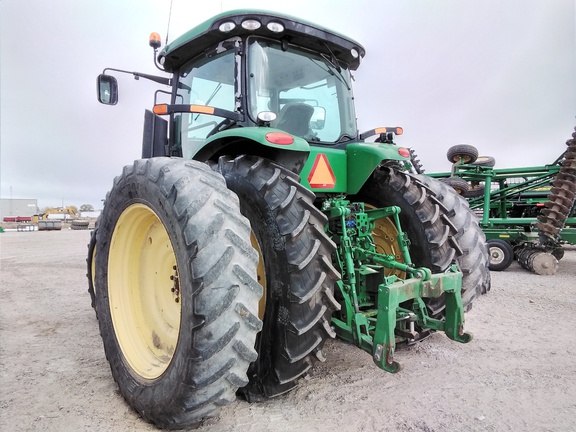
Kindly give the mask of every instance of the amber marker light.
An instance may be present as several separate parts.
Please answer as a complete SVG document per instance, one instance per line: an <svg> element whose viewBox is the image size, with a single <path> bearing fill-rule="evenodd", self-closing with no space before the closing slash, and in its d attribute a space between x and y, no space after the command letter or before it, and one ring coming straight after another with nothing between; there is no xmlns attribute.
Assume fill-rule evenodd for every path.
<svg viewBox="0 0 576 432"><path fill-rule="evenodd" d="M377 128L374 130L374 134L377 135L389 132L393 132L396 135L401 135L403 134L403 130L401 127L389 128L391 127L385 128L387 127L380 127L382 128Z"/></svg>
<svg viewBox="0 0 576 432"><path fill-rule="evenodd" d="M161 44L161 38L160 34L156 32L152 32L149 37L149 44L152 48L156 49L160 48Z"/></svg>
<svg viewBox="0 0 576 432"><path fill-rule="evenodd" d="M279 145L290 145L294 142L294 138L290 135L286 133L280 132L270 132L265 135L266 140L271 143Z"/></svg>
<svg viewBox="0 0 576 432"><path fill-rule="evenodd" d="M165 104L154 105L153 110L154 114L161 115L166 115L168 112L168 106L169 105Z"/></svg>
<svg viewBox="0 0 576 432"><path fill-rule="evenodd" d="M214 114L214 107L201 105L190 105L190 112L196 113L209 114Z"/></svg>

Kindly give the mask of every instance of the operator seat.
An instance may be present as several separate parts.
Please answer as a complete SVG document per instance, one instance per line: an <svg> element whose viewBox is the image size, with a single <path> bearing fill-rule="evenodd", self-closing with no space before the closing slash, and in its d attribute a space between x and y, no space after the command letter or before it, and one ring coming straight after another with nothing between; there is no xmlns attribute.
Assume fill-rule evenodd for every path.
<svg viewBox="0 0 576 432"><path fill-rule="evenodd" d="M272 126L276 128L297 136L304 137L313 133L310 129L310 120L314 112L314 108L308 104L296 102L292 102L284 105L280 111L278 118Z"/></svg>

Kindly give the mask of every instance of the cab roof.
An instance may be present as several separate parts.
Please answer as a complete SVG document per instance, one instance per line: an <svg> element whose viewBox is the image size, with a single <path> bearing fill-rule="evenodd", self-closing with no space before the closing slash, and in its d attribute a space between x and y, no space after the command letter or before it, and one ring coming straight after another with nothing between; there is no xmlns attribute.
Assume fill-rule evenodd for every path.
<svg viewBox="0 0 576 432"><path fill-rule="evenodd" d="M338 60L348 65L351 70L357 69L361 59L365 54L365 49L357 42L343 35L315 24L287 15L261 10L243 9L224 12L198 25L176 39L162 50L158 57L167 72L173 72L189 60L199 55L219 42L238 36L255 35L262 36L304 47L314 51L329 55L333 54ZM256 20L261 25L256 29L246 29L241 24L247 20ZM280 32L273 32L268 25L272 23L281 24L285 29ZM226 22L234 23L233 28L226 32L220 30L220 26Z"/></svg>

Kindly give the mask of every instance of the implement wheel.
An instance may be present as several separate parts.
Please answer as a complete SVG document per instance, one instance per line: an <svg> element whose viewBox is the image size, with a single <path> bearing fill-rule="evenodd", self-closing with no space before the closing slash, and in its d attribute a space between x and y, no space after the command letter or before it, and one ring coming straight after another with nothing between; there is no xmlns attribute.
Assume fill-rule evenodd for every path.
<svg viewBox="0 0 576 432"><path fill-rule="evenodd" d="M258 275L265 292L265 304L261 305L260 314L264 322L263 329L258 337L256 347L260 357L248 372L250 383L242 391L249 401L262 400L291 390L310 368L315 360L324 360L322 349L326 338L336 336L330 326L332 312L340 307L333 296L335 280L340 276L332 265L331 257L336 245L324 234L325 215L313 205L315 195L300 184L298 176L286 169L266 159L248 156L242 156L235 158L221 157L215 167L222 173L229 188L239 196L241 213L251 222L253 239L263 259Z"/></svg>
<svg viewBox="0 0 576 432"><path fill-rule="evenodd" d="M463 144L450 147L447 152L447 157L449 161L453 163L457 163L461 162L465 164L471 164L475 162L478 156L478 150L474 146Z"/></svg>
<svg viewBox="0 0 576 432"><path fill-rule="evenodd" d="M446 184L453 188L459 195L465 195L468 191L470 186L469 185L467 181L461 178L457 177L447 177L449 178L444 178L440 179L441 182Z"/></svg>
<svg viewBox="0 0 576 432"><path fill-rule="evenodd" d="M485 192L485 183L473 182L469 187L468 191L462 195L465 197L470 198L471 198L484 196Z"/></svg>
<svg viewBox="0 0 576 432"><path fill-rule="evenodd" d="M250 244L250 228L247 220L240 214L237 197L227 189L222 177L199 162L165 158L152 158L124 168L123 174L115 179L114 186L108 195L96 235L97 250L95 271L96 305L106 356L121 393L128 403L146 419L163 428L175 429L196 425L203 419L217 414L222 406L234 400L237 389L248 383L246 372L257 356L253 346L262 322L257 318L258 303L263 290L256 280L258 256Z"/></svg>
<svg viewBox="0 0 576 432"><path fill-rule="evenodd" d="M559 262L564 256L565 252L563 248L562 247L558 247L554 249L550 252Z"/></svg>
<svg viewBox="0 0 576 432"><path fill-rule="evenodd" d="M489 269L493 271L502 271L508 268L512 263L514 259L514 254L512 246L506 241L499 239L492 239L487 241L490 259Z"/></svg>
<svg viewBox="0 0 576 432"><path fill-rule="evenodd" d="M475 162L471 163L471 164L476 166L493 167L495 166L496 162L495 158L491 156L478 156Z"/></svg>

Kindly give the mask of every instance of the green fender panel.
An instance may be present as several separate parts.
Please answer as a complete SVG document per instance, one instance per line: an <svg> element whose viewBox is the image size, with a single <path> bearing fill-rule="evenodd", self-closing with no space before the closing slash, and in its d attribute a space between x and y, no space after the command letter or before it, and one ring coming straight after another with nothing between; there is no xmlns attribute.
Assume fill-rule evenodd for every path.
<svg viewBox="0 0 576 432"><path fill-rule="evenodd" d="M243 127L228 129L217 133L205 140L198 141L197 143L189 143L189 153L194 160L199 153L205 153L205 149L210 148L219 148L235 141L253 141L255 145L262 145L280 150L284 150L305 152L309 152L310 147L307 141L302 138L295 136L291 136L295 139L293 143L284 145L272 143L266 140L266 134L273 132L277 132L286 133L278 129L263 127Z"/></svg>
<svg viewBox="0 0 576 432"><path fill-rule="evenodd" d="M353 143L348 145L343 150L329 147L310 146L310 154L301 173L301 183L315 192L356 194L361 188L374 170L383 160L390 160L407 161L410 157L404 157L399 154L400 147L392 144L374 143Z"/></svg>
<svg viewBox="0 0 576 432"><path fill-rule="evenodd" d="M347 146L348 172L349 181L348 184L348 194L356 194L361 188L374 170L382 161L387 160L407 161L411 158L399 155L399 149L408 150L393 144L375 143L355 143Z"/></svg>
<svg viewBox="0 0 576 432"><path fill-rule="evenodd" d="M304 139L294 136L294 142L290 144L274 144L266 139L267 134L273 132L286 133L278 129L263 127L245 127L229 129L218 133L208 139L187 143L188 148L186 152L190 158L205 161L218 154L253 154L271 158L301 176L301 183L315 192L356 194L376 167L384 160L393 160L404 161L410 159L399 154L400 147L393 144L373 143L352 143L343 148L336 148L328 146L312 146Z"/></svg>
<svg viewBox="0 0 576 432"><path fill-rule="evenodd" d="M220 155L226 154L231 156L246 154L265 157L275 161L294 172L299 174L308 156L310 149L308 142L302 138L291 135L294 142L287 144L275 144L267 140L266 136L270 133L280 133L287 135L283 130L265 127L243 127L229 129L218 133L205 140L188 141L185 145L184 157L202 161L215 159Z"/></svg>

